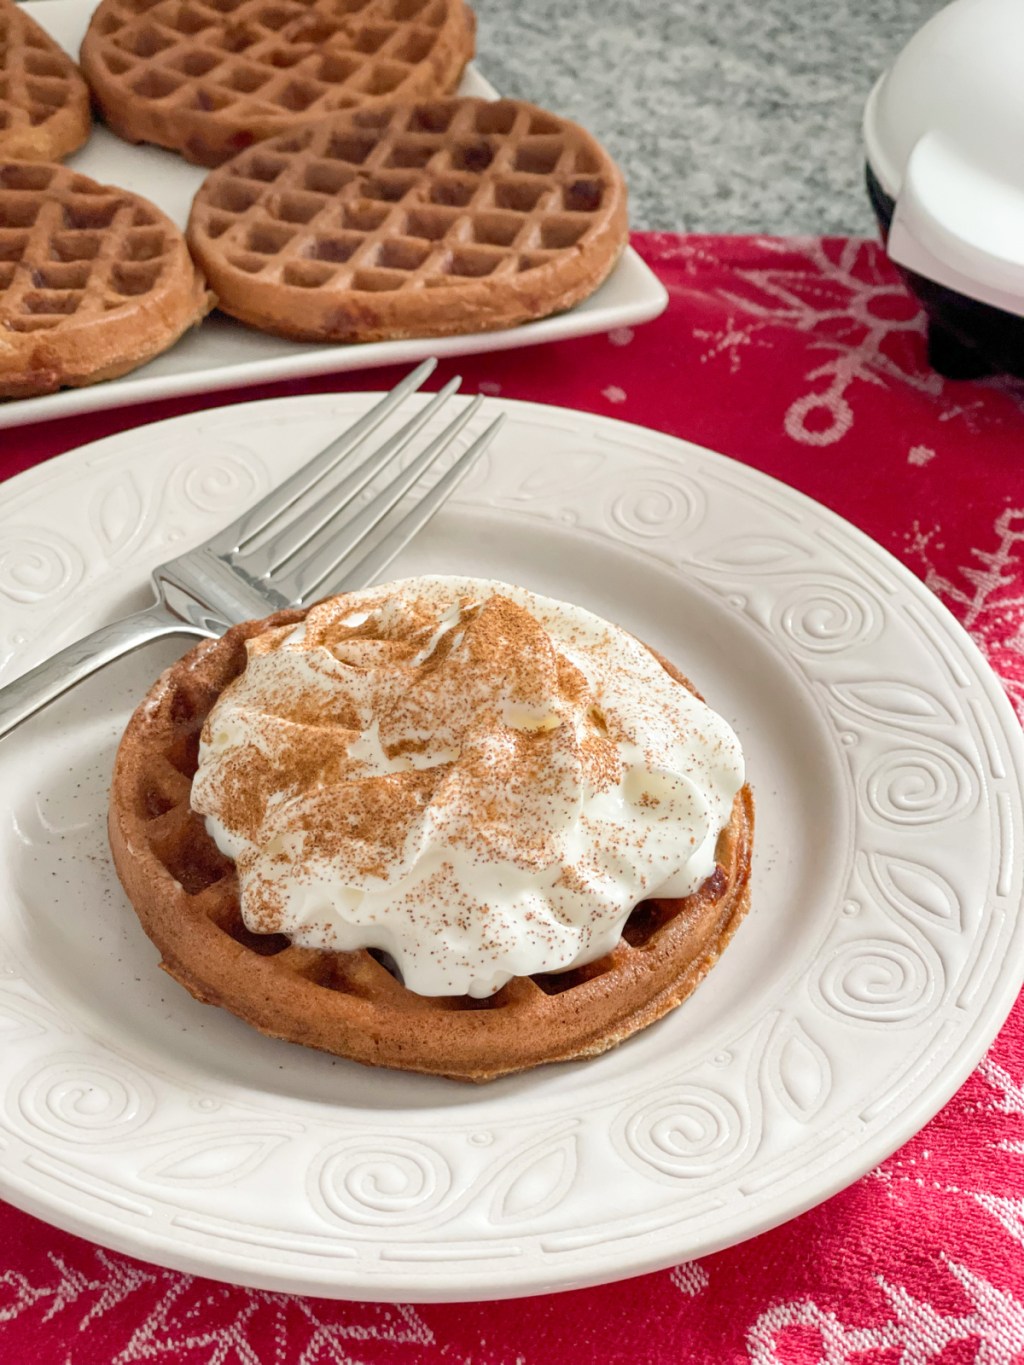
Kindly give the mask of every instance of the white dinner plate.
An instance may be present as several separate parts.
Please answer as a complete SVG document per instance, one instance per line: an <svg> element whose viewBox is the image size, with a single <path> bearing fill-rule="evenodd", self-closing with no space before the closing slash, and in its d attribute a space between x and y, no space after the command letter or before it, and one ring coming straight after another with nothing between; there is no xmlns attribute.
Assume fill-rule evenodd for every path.
<svg viewBox="0 0 1024 1365"><path fill-rule="evenodd" d="M608 331L650 320L664 311L669 297L663 285L632 248L627 248L606 281L592 296L565 313L510 329L445 338L395 341L357 345L317 345L295 342L255 331L217 312L168 350L143 367L119 379L39 397L0 402L0 429L84 412L147 402L177 396L419 360L429 355L450 356L510 349ZM181 227L185 226L193 197L208 172L154 146L132 146L97 124L86 146L67 160L69 165L100 182L124 187L151 200ZM97 0L32 0L23 7L75 58ZM498 92L470 65L459 88L462 94L492 97Z"/></svg>
<svg viewBox="0 0 1024 1365"><path fill-rule="evenodd" d="M245 1284L358 1299L441 1300L511 1296L609 1281L712 1251L773 1226L851 1182L914 1133L964 1080L1005 1017L1022 979L1022 733L999 684L966 634L914 576L842 519L756 471L652 431L561 409L490 400L477 420L504 409L511 420L456 498L393 566L393 576L444 571L514 581L620 621L680 665L741 734L758 809L752 909L720 963L684 1006L616 1050L584 1064L558 1064L480 1087L369 1069L265 1038L166 979L117 882L107 853L104 806L115 744L133 706L177 649L166 641L112 667L0 743L0 781L8 809L0 851L0 1193L63 1228L161 1264ZM16 477L0 490L0 624L6 677L89 628L145 601L148 568L212 532L366 409L368 394L290 398L187 415L79 449Z"/></svg>

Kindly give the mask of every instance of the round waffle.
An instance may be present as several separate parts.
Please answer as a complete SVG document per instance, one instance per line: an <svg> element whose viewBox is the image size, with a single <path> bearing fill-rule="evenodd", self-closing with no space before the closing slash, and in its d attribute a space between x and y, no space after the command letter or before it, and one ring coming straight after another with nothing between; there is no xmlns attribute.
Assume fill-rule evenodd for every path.
<svg viewBox="0 0 1024 1365"><path fill-rule="evenodd" d="M79 53L83 70L109 126L127 141L155 143L175 150L197 164L215 166L251 144L340 110L453 91L474 49L475 20L463 0L155 0L101 0Z"/></svg>
<svg viewBox="0 0 1024 1365"><path fill-rule="evenodd" d="M191 249L212 283L222 309L252 326L296 339L352 342L456 334L508 327L569 308L594 291L613 266L627 239L626 193L622 177L607 153L585 130L530 104L459 98L347 113L250 150L209 175L195 198L187 232Z"/></svg>
<svg viewBox="0 0 1024 1365"><path fill-rule="evenodd" d="M49 393L65 386L77 387L127 373L163 351L207 313L214 302L189 256L182 234L153 204L130 192L100 184L61 165L0 160L0 398Z"/></svg>
<svg viewBox="0 0 1024 1365"><path fill-rule="evenodd" d="M70 57L12 0L0 0L0 157L39 161L58 161L82 145L88 138L91 126L88 87Z"/></svg>
<svg viewBox="0 0 1024 1365"><path fill-rule="evenodd" d="M245 640L267 629L302 619L303 611L289 611L232 628L220 641L201 644L166 671L133 715L118 750L111 792L109 831L115 867L144 928L163 956L162 966L199 1000L225 1007L266 1034L372 1064L479 1082L548 1062L597 1055L653 1022L685 999L714 964L748 908L753 819L752 799L747 786L736 797L731 822L718 839L716 871L695 894L684 899L644 901L634 910L614 951L599 960L568 972L515 978L490 998L417 996L403 986L372 951L341 953L292 946L286 936L252 934L243 923L234 864L220 853L189 801L202 725L221 692L246 666ZM689 687L686 679L662 659L668 673Z"/></svg>

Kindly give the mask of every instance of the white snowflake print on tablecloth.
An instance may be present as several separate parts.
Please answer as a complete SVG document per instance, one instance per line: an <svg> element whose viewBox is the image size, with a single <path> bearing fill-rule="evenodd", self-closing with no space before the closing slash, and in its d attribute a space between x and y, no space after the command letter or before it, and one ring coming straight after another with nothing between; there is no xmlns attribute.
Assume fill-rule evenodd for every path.
<svg viewBox="0 0 1024 1365"><path fill-rule="evenodd" d="M908 455L908 462L913 465L919 466L923 466L929 463L935 457L936 453L934 449L923 445L916 445L909 450Z"/></svg>
<svg viewBox="0 0 1024 1365"><path fill-rule="evenodd" d="M937 1250L925 1275L911 1262L900 1272L874 1273L869 1266L847 1286L846 1307L840 1312L806 1294L772 1303L759 1313L747 1333L748 1365L860 1365L874 1359L871 1352L892 1352L893 1365L943 1365L947 1358L979 1365L1017 1365L1024 1357L1024 1302L1001 1281L1024 1244L1024 1202L1003 1192L1014 1185L1015 1170L999 1153L1024 1154L1020 1121L1024 1116L1024 1084L990 1054L950 1104L950 1110L970 1120L979 1137L981 1154L969 1154L941 1126L930 1134L925 1131L871 1172L868 1178L892 1191L893 1219L912 1215L941 1224L954 1207L976 1206L994 1220L988 1231L975 1225L973 1238L954 1254ZM882 1314L869 1286L881 1292L885 1304ZM917 1276L913 1286L901 1281L908 1269ZM943 1354L960 1343L964 1350Z"/></svg>
<svg viewBox="0 0 1024 1365"><path fill-rule="evenodd" d="M789 404L782 422L787 436L799 444L819 448L835 445L850 431L855 421L857 384L880 388L904 386L948 406L939 420L961 419L973 431L980 402L950 403L947 381L922 363L926 322L923 311L892 270L883 250L874 242L855 238L839 242L809 237L787 239L755 238L749 242L749 253L777 258L778 264L745 268L742 263L731 263L730 274L744 286L742 294L725 286L712 291L702 277L700 286L708 294L714 293L731 310L715 326L693 325L693 336L703 344L700 363L723 362L735 376L753 352L782 346L772 331L780 327L807 336L809 349L822 355L822 363L809 366L802 377L807 389ZM692 263L695 273L720 264L699 238L670 249L669 254ZM989 381L1024 411L1024 385L1001 377Z"/></svg>
<svg viewBox="0 0 1024 1365"><path fill-rule="evenodd" d="M962 1342L978 1343L972 1365L1017 1365L1024 1350L1024 1306L1013 1294L1000 1290L962 1265L942 1257L950 1274L958 1281L972 1304L967 1313L942 1314L898 1285L891 1284L881 1275L876 1280L889 1303L891 1315L886 1322L864 1326L847 1323L808 1299L774 1305L760 1316L747 1337L750 1365L786 1365L785 1335L794 1329L813 1329L820 1337L819 1365L856 1365L866 1352L894 1352L890 1358L904 1365L937 1365L949 1346Z"/></svg>
<svg viewBox="0 0 1024 1365"><path fill-rule="evenodd" d="M435 1345L433 1333L412 1305L334 1304L316 1299L240 1288L153 1267L144 1269L125 1259L82 1243L69 1255L47 1257L47 1271L31 1279L11 1271L0 1272L0 1327L35 1316L38 1324L58 1326L65 1348L60 1365L141 1365L145 1362L235 1365L357 1365L359 1343L386 1343L398 1349L395 1358L416 1365L424 1347ZM0 1358L6 1362L0 1337Z"/></svg>
<svg viewBox="0 0 1024 1365"><path fill-rule="evenodd" d="M709 1284L709 1276L707 1271L699 1261L683 1262L671 1270L669 1276L671 1283L686 1297L695 1297L703 1291Z"/></svg>
<svg viewBox="0 0 1024 1365"><path fill-rule="evenodd" d="M63 1314L71 1324L67 1332L69 1340L75 1332L80 1338L85 1336L96 1321L113 1310L137 1291L155 1285L156 1275L97 1248L93 1253L82 1257L83 1264L73 1265L64 1257L51 1254L47 1259L51 1272L46 1278L33 1282L26 1276L13 1270L0 1271L0 1328L26 1315L35 1315L46 1324Z"/></svg>
<svg viewBox="0 0 1024 1365"><path fill-rule="evenodd" d="M1020 716L1024 722L1024 507L1007 506L996 518L993 527L993 548L975 548L970 552L978 563L961 565L957 571L962 583L938 571L931 558L930 543L937 530L921 534L920 527L908 551L924 565L926 584L955 614L972 636L1003 683Z"/></svg>
<svg viewBox="0 0 1024 1365"><path fill-rule="evenodd" d="M785 432L796 442L815 447L833 446L851 429L855 416L849 393L857 382L884 387L894 381L935 397L941 393L944 381L935 373L921 371L918 356L926 322L915 301L894 278L873 243L852 239L844 242L835 260L819 238L769 239L755 239L752 248L780 257L779 266L734 270L751 292L741 297L723 289L721 297L735 309L718 333L695 329L695 335L711 344L706 354L726 355L733 374L740 368L742 352L758 337L758 345L771 347L770 328L780 324L811 337L811 349L822 352L823 362L805 373L808 390L791 403L784 417Z"/></svg>

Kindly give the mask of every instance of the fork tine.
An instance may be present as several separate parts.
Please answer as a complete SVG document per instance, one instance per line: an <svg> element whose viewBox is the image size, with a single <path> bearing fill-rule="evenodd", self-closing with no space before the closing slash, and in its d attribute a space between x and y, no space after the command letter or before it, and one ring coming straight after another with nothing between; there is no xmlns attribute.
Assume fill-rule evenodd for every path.
<svg viewBox="0 0 1024 1365"><path fill-rule="evenodd" d="M349 428L281 484L274 488L257 504L211 538L206 547L218 554L233 552L267 528L298 499L329 474L344 457L367 436L410 394L418 390L436 367L437 359L429 357Z"/></svg>
<svg viewBox="0 0 1024 1365"><path fill-rule="evenodd" d="M274 581L298 606L306 602L338 564L352 552L395 506L401 498L444 452L484 401L477 395L451 423L358 514L345 523L340 514L328 521L303 549L300 559L283 574L275 572Z"/></svg>
<svg viewBox="0 0 1024 1365"><path fill-rule="evenodd" d="M256 551L230 557L233 562L242 557L246 571L255 576L272 574L312 540L325 525L353 502L356 497L376 475L396 458L461 384L461 377L456 376L435 395L393 436L372 452L344 479L324 493L323 503L297 515L270 540Z"/></svg>
<svg viewBox="0 0 1024 1365"><path fill-rule="evenodd" d="M341 574L327 587L322 587L322 595L355 590L372 584L402 549L436 513L467 475L490 444L507 417L502 412L459 458L405 517L367 553L353 564L348 564L348 555L340 562Z"/></svg>

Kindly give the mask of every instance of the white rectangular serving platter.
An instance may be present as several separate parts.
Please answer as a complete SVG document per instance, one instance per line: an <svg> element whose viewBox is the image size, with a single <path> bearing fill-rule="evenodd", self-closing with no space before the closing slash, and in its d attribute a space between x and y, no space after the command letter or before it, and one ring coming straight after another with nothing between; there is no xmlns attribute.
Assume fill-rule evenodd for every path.
<svg viewBox="0 0 1024 1365"><path fill-rule="evenodd" d="M666 289L638 255L629 247L599 291L569 312L511 329L453 337L351 345L314 345L292 342L252 330L216 312L164 354L127 376L90 387L0 403L0 429L71 415L221 389L416 361L428 355L451 356L509 349L598 333L647 321L659 315L667 305ZM99 182L122 186L151 200L184 228L192 199L207 172L158 147L130 145L97 125L89 141L68 163ZM23 6L75 59L96 0L32 0ZM493 98L494 90L470 65L459 92Z"/></svg>

